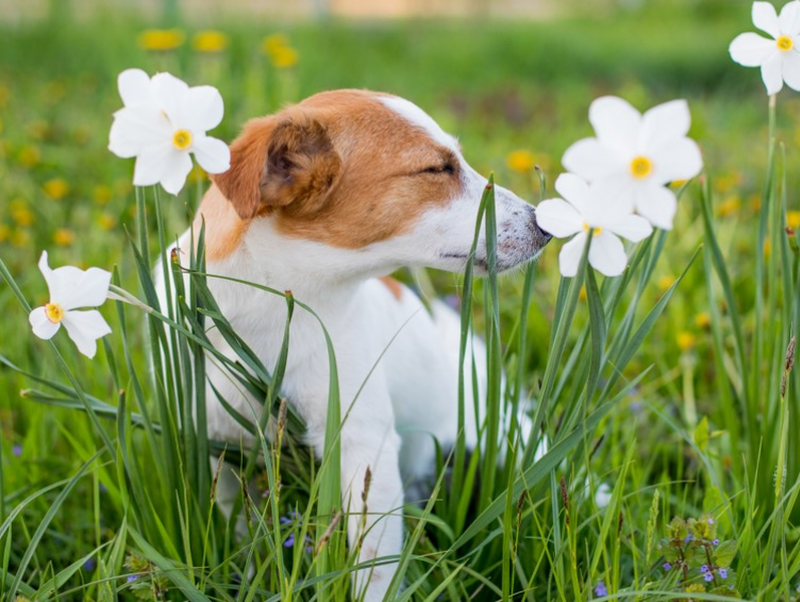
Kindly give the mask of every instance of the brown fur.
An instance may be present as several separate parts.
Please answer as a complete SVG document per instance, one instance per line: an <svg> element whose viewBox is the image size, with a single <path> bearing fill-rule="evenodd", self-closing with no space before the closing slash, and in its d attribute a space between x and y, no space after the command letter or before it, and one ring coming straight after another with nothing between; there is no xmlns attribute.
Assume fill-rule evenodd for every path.
<svg viewBox="0 0 800 602"><path fill-rule="evenodd" d="M460 192L458 162L449 149L438 144L427 134L378 101L377 94L363 91L344 90L318 94L273 116L251 120L231 146L231 170L212 179L243 222L269 215L275 222L277 231L287 236L309 239L340 248L359 248L406 232L432 204L444 204ZM235 249L246 227L228 216L218 226L206 217L208 234L212 228L221 230L212 237L219 249L208 249L209 256L225 256ZM219 214L219 199L211 189L201 205L201 212ZM447 165L454 168L454 173L425 173L426 169Z"/></svg>

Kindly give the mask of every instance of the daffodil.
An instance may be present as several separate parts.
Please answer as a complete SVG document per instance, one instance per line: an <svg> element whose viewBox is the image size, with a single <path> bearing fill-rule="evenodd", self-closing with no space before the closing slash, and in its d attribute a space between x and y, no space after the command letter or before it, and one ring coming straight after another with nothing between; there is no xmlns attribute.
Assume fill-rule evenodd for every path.
<svg viewBox="0 0 800 602"><path fill-rule="evenodd" d="M224 142L206 135L206 131L215 127L221 122L223 114L223 101L218 91L210 86L189 87L186 83L167 73L160 73L150 78L143 70L129 69L120 74L118 84L124 107L115 113L109 139L109 150L123 158L136 157L133 182L137 186L161 184L168 193L176 194L181 190L192 167L191 152L205 171L214 174L225 172L230 167L230 151Z"/></svg>
<svg viewBox="0 0 800 602"><path fill-rule="evenodd" d="M634 242L640 241L652 233L652 227L644 218L628 213L620 212L617 208L597 201L586 182L574 174L561 174L554 185L564 199L550 199L539 203L536 212L537 222L541 228L557 238L575 236L562 247L559 257L559 265L562 276L575 277L590 231L592 236L588 257L589 264L606 276L617 276L623 272L627 264L627 257L620 236Z"/></svg>
<svg viewBox="0 0 800 602"><path fill-rule="evenodd" d="M741 34L732 41L729 48L730 55L735 62L748 67L760 67L762 78L769 94L774 95L782 89L784 82L793 90L800 90L800 53L797 48L800 41L800 2L795 0L785 5L778 16L774 7L768 2L754 2L752 9L752 17L755 27L767 33L771 38L766 38L755 33L749 32Z"/></svg>
<svg viewBox="0 0 800 602"><path fill-rule="evenodd" d="M93 309L79 311L78 308L95 307L101 305L107 297L111 278L110 272L97 268L91 268L85 271L72 266L66 266L55 269L49 268L46 250L40 258L39 267L48 286L50 297L49 303L34 309L29 316L29 321L36 336L48 340L54 336L63 324L79 351L90 358L94 357L97 347L97 339L111 333L111 329L99 311Z"/></svg>
<svg viewBox="0 0 800 602"><path fill-rule="evenodd" d="M690 126L690 114L686 100L676 100L659 105L641 114L625 100L617 97L601 97L592 102L589 112L589 118L597 137L580 140L568 148L563 157L562 161L567 170L580 176L589 182L597 199L623 213L637 212L654 226L670 230L677 207L676 193L664 186L669 182L688 179L697 175L702 167L702 158L697 144L686 136Z"/></svg>

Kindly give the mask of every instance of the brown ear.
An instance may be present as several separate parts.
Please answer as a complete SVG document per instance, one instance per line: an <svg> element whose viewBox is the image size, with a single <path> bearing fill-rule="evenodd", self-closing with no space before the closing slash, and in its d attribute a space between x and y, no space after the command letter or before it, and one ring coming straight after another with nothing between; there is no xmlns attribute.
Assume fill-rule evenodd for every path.
<svg viewBox="0 0 800 602"><path fill-rule="evenodd" d="M312 210L320 206L335 183L341 170L341 159L333 147L325 127L320 122L303 112L295 111L284 117L278 116L248 121L242 134L231 145L231 169L225 173L213 176L213 181L232 204L242 219L252 218L265 208L285 206L291 203L302 201L305 206Z"/></svg>

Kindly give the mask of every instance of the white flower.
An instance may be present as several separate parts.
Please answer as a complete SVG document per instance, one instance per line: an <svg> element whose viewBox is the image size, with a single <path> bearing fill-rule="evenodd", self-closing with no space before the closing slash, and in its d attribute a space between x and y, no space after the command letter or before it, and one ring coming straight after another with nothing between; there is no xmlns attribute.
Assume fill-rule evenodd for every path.
<svg viewBox="0 0 800 602"><path fill-rule="evenodd" d="M79 351L90 358L94 357L97 347L96 340L111 333L111 329L98 310L77 311L77 308L99 306L104 302L108 294L111 277L110 272L97 268L91 268L85 271L71 266L65 266L53 270L49 268L46 250L40 258L39 267L47 283L50 294L50 302L31 311L29 318L34 334L40 338L47 340L53 337L63 324L68 334L78 347Z"/></svg>
<svg viewBox="0 0 800 602"><path fill-rule="evenodd" d="M800 2L792 1L785 5L778 16L773 5L767 2L754 2L752 9L752 17L754 26L770 35L771 39L763 37L755 33L742 33L730 43L729 52L734 61L744 66L761 68L761 75L769 95L777 94L782 88L784 82L794 90L800 90L800 53L797 48L800 43Z"/></svg>
<svg viewBox="0 0 800 602"><path fill-rule="evenodd" d="M222 173L230 168L230 150L223 141L205 135L206 131L216 127L223 118L223 101L218 91L210 86L189 87L186 83L167 73L156 74L151 80L143 70L129 69L119 75L118 86L125 107L115 112L109 138L109 150L123 158L137 157L135 166L133 182L136 186L153 185L160 182L166 191L172 194L180 192L192 167L190 152L194 154L201 167L210 174Z"/></svg>
<svg viewBox="0 0 800 602"><path fill-rule="evenodd" d="M552 199L541 202L536 209L537 222L542 229L558 238L576 235L563 246L559 255L559 265L562 276L571 277L576 275L580 261L590 230L594 229L588 259L590 265L606 276L618 276L626 269L627 257L619 235L635 243L652 234L652 227L644 218L630 214L620 213L616 207L597 202L586 182L574 174L564 173L557 179L555 187L564 199Z"/></svg>
<svg viewBox="0 0 800 602"><path fill-rule="evenodd" d="M601 97L592 102L589 111L589 118L597 137L580 140L568 148L562 160L567 170L573 172L588 181L598 199L619 209L620 214L635 211L647 219L654 226L670 230L677 207L677 201L673 192L664 186L670 182L692 178L700 172L702 165L700 150L694 141L686 137L691 119L686 100L676 100L656 106L642 115L625 100L615 97Z"/></svg>

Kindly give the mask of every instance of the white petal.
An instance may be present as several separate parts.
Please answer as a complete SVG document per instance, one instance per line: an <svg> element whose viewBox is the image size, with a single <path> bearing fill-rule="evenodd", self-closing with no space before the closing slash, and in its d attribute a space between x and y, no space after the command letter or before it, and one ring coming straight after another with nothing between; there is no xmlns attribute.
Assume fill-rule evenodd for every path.
<svg viewBox="0 0 800 602"><path fill-rule="evenodd" d="M677 201L673 192L665 187L659 186L643 186L638 192L636 202L636 209L639 214L650 222L653 226L668 230L672 229L673 221L677 208Z"/></svg>
<svg viewBox="0 0 800 602"><path fill-rule="evenodd" d="M560 199L551 199L540 202L536 209L536 221L538 226L546 232L557 238L562 238L570 236L579 232L583 229L584 219L578 211L570 204Z"/></svg>
<svg viewBox="0 0 800 602"><path fill-rule="evenodd" d="M230 169L230 151L228 145L222 141L212 137L202 136L195 140L192 150L200 166L207 172L213 174L217 174L222 173Z"/></svg>
<svg viewBox="0 0 800 602"><path fill-rule="evenodd" d="M153 146L146 149L138 156L135 165L133 183L136 186L147 186L159 183L162 179L165 173L165 165L170 154L180 152L175 149L171 142L165 142L157 146Z"/></svg>
<svg viewBox="0 0 800 602"><path fill-rule="evenodd" d="M563 246L559 255L559 266L561 274L566 277L574 277L577 273L587 236L586 232L581 232Z"/></svg>
<svg viewBox="0 0 800 602"><path fill-rule="evenodd" d="M152 88L153 94L159 105L165 112L174 125L180 121L181 110L183 106L185 97L189 89L188 85L184 82L168 73L158 73L152 79Z"/></svg>
<svg viewBox="0 0 800 602"><path fill-rule="evenodd" d="M576 174L591 183L593 180L611 175L620 173L622 164L621 160L617 152L612 150L605 146L596 138L588 138L577 141L566 150L562 159L562 163L567 170Z"/></svg>
<svg viewBox="0 0 800 602"><path fill-rule="evenodd" d="M59 303L65 312L80 307L95 307L103 304L107 297L112 273L98 268L90 268L85 271L73 266L65 266L54 269L50 269L47 265L47 255L44 251L39 266L48 285L51 302Z"/></svg>
<svg viewBox="0 0 800 602"><path fill-rule="evenodd" d="M87 311L72 311L66 312L62 321L70 337L75 343L79 351L88 357L93 358L96 352L97 347L96 340L112 332L109 326L101 314L96 310L91 310Z"/></svg>
<svg viewBox="0 0 800 602"><path fill-rule="evenodd" d="M132 108L126 108L116 112L109 137L109 150L121 158L127 158L139 155L148 147L167 141L171 141L172 131L169 121L162 112L151 107L140 106Z"/></svg>
<svg viewBox="0 0 800 602"><path fill-rule="evenodd" d="M587 206L590 202L590 192L589 187L586 181L577 175L570 173L562 173L557 179L555 183L555 189L564 199L577 209L579 213L583 214Z"/></svg>
<svg viewBox="0 0 800 602"><path fill-rule="evenodd" d="M754 2L752 9L752 19L755 26L765 32L777 39L780 35L780 29L778 17L774 7L770 2Z"/></svg>
<svg viewBox="0 0 800 602"><path fill-rule="evenodd" d="M188 89L182 96L178 114L173 117L174 127L188 129L194 132L205 132L214 128L221 122L224 112L223 100L218 90L210 86L196 86Z"/></svg>
<svg viewBox="0 0 800 602"><path fill-rule="evenodd" d="M191 171L193 166L189 153L185 151L183 152L175 152L169 154L165 163L162 177L160 181L163 188L170 194L177 195L182 189L188 175Z"/></svg>
<svg viewBox="0 0 800 602"><path fill-rule="evenodd" d="M60 327L60 323L52 323L47 317L44 307L36 307L29 315L29 322L31 325L34 334L41 339L48 340L53 337Z"/></svg>
<svg viewBox="0 0 800 602"><path fill-rule="evenodd" d="M653 165L653 171L652 180L659 184L665 184L673 181L689 179L699 174L703 165L702 155L696 142L688 138L683 138L671 142L659 149L652 157Z"/></svg>
<svg viewBox="0 0 800 602"><path fill-rule="evenodd" d="M611 233L604 230L598 235L594 236L589 251L588 261L591 266L606 276L618 276L624 271L627 264L627 257L625 253L623 244L618 237Z"/></svg>
<svg viewBox="0 0 800 602"><path fill-rule="evenodd" d="M794 1L785 4L780 13L779 20L779 26L781 34L793 36L800 33L800 2Z"/></svg>
<svg viewBox="0 0 800 602"><path fill-rule="evenodd" d="M590 185L591 194L593 201L591 206L587 208L587 214L593 221L604 215L622 216L633 213L635 202L636 188L638 184L631 175L623 175L598 179Z"/></svg>
<svg viewBox="0 0 800 602"><path fill-rule="evenodd" d="M124 106L131 107L153 103L153 99L150 88L151 81L147 73L139 69L127 69L119 74L118 79L118 87Z"/></svg>
<svg viewBox="0 0 800 602"><path fill-rule="evenodd" d="M774 55L780 52L777 47L775 41L750 32L741 34L732 41L729 47L729 53L734 61L746 67L755 67L760 66L767 61Z"/></svg>
<svg viewBox="0 0 800 602"><path fill-rule="evenodd" d="M646 238L652 234L653 229L650 223L642 217L635 215L628 215L605 226L605 229L615 234L633 242L638 242Z"/></svg>
<svg viewBox="0 0 800 602"><path fill-rule="evenodd" d="M800 52L790 51L784 54L782 64L782 77L788 86L796 91L800 91Z"/></svg>
<svg viewBox="0 0 800 602"><path fill-rule="evenodd" d="M643 116L640 143L642 152L646 155L654 154L660 148L676 139L682 138L688 133L691 121L690 113L687 101L680 99L661 104L647 111Z"/></svg>
<svg viewBox="0 0 800 602"><path fill-rule="evenodd" d="M783 88L783 77L782 73L783 65L783 58L778 54L776 54L761 66L761 75L769 95L777 94Z"/></svg>
<svg viewBox="0 0 800 602"><path fill-rule="evenodd" d="M596 99L591 103L589 111L589 119L600 142L604 145L626 154L634 151L638 138L641 119L641 114L626 101L617 97L607 96Z"/></svg>

